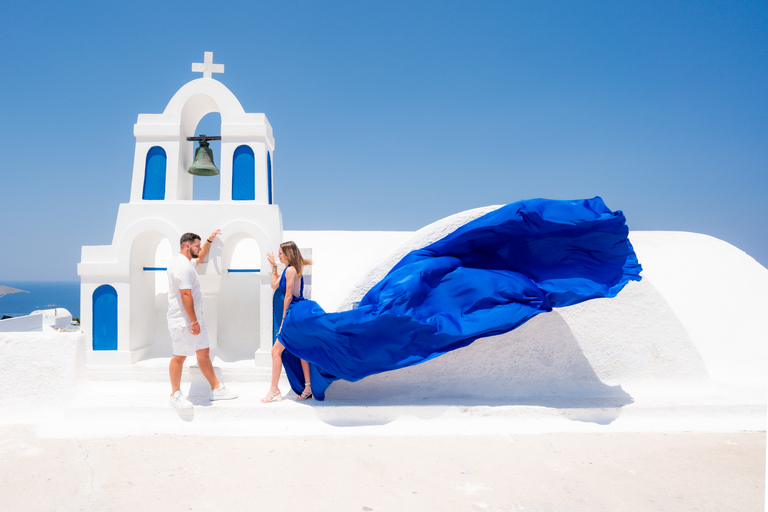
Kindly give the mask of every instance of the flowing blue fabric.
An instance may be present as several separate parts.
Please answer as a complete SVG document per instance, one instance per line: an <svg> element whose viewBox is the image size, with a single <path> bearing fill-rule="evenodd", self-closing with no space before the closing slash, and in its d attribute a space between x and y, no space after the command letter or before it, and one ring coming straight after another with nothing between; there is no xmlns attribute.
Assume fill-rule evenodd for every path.
<svg viewBox="0 0 768 512"><path fill-rule="evenodd" d="M316 399L323 400L327 387L338 378L354 382L372 374L418 364L471 343L476 339L511 331L539 313L600 297L613 297L631 280L640 280L641 267L630 243L624 215L608 209L601 198L571 201L536 199L512 203L471 221L435 243L409 253L377 284L365 295L355 310L327 314L315 301L303 300L291 306L279 337L289 353L310 362L312 391Z"/></svg>

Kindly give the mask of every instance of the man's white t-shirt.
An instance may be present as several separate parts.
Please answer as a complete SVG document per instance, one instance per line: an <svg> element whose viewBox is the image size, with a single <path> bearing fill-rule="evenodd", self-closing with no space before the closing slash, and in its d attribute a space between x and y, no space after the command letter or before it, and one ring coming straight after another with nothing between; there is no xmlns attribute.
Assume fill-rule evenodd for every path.
<svg viewBox="0 0 768 512"><path fill-rule="evenodd" d="M168 264L167 270L168 282L168 311L167 316L169 329L183 328L189 325L190 321L184 309L181 298L180 289L191 289L195 312L198 322L202 325L203 321L202 312L202 297L199 279L196 269L196 259L188 260L183 254L176 254Z"/></svg>

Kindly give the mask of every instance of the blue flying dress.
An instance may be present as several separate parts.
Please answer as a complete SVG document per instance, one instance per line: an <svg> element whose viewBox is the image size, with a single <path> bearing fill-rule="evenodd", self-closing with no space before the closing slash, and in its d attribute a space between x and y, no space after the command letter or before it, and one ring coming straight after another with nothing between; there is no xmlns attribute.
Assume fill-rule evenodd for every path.
<svg viewBox="0 0 768 512"><path fill-rule="evenodd" d="M336 379L356 381L373 374L418 364L471 343L476 339L508 332L540 313L601 297L613 297L631 280L640 280L641 267L628 238L628 230L623 212L609 210L600 197L571 201L538 199L521 201L504 206L465 224L440 240L406 255L363 298L355 310L327 314L317 303L310 300L299 301L289 309L279 339L291 354L310 362L312 391L316 399L323 400L327 387Z"/></svg>

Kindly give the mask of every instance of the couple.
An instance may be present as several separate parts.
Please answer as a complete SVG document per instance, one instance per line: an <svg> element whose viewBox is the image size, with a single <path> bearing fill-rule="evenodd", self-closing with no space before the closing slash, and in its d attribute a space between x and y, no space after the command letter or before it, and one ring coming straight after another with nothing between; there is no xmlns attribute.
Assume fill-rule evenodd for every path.
<svg viewBox="0 0 768 512"><path fill-rule="evenodd" d="M184 361L189 356L196 356L200 370L211 386L210 400L236 399L238 394L230 390L217 379L210 357L210 343L207 329L202 314L202 295L196 266L204 261L216 236L220 235L218 228L201 244L201 237L193 233L185 233L180 240L180 252L169 262L167 270L168 284L168 326L172 341L173 353L169 367L170 380L172 389L170 405L179 409L190 409L194 405L181 393L180 384ZM275 339L291 305L303 299L303 284L302 267L312 263L302 258L295 242L286 242L280 245L278 256L280 262L287 265L279 281L274 256L269 252L268 259L272 267L272 289L278 289L273 303L282 302L275 307L274 322ZM280 341L276 341L272 349L273 371L271 387L263 402L267 403L281 398L277 384L281 371L281 356L284 348ZM305 378L305 387L298 399L304 400L312 396L309 378L309 364L302 360L301 365ZM291 294L286 294L286 289L291 290Z"/></svg>

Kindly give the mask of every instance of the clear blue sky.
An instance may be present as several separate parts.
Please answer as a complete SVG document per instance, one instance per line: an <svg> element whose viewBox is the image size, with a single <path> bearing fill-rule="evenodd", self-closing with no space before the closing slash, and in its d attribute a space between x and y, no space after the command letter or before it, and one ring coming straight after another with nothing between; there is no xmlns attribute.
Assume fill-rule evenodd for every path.
<svg viewBox="0 0 768 512"><path fill-rule="evenodd" d="M768 2L580 1L405 1L79 2L3 2L0 20L0 123L2 147L0 280L76 280L81 245L110 245L119 204L128 202L134 150L133 126L139 113L161 113L178 88L201 75L189 69L210 50L227 71L215 76L236 95L247 112L265 112L275 131L275 199L282 209L284 229L414 230L448 215L471 208L534 197L567 198L602 196L610 208L624 210L631 230L672 230L705 233L730 242L768 267Z"/></svg>

